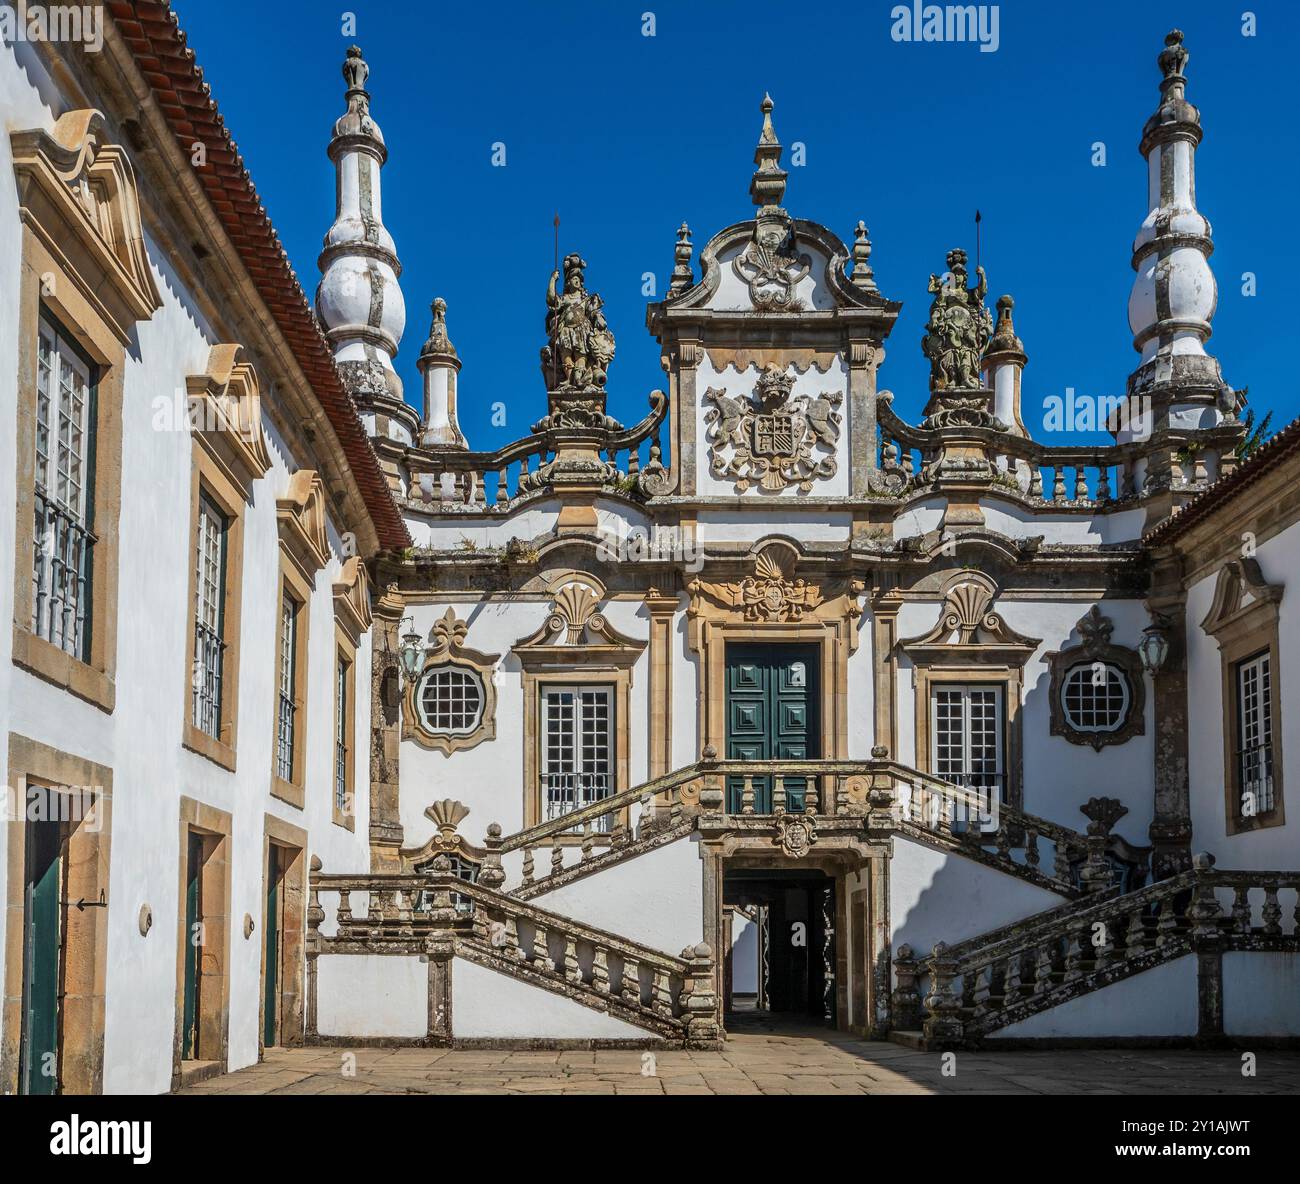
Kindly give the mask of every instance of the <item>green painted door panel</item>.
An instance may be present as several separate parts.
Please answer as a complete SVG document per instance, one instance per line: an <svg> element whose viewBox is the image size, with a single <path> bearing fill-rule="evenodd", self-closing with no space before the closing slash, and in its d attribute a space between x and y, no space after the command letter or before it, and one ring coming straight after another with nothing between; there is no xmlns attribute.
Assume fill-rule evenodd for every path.
<svg viewBox="0 0 1300 1184"><path fill-rule="evenodd" d="M816 646L773 644L735 644L727 647L726 757L739 760L810 759L820 754ZM759 814L772 812L772 778L766 776L754 779L754 809ZM785 778L787 810L803 810L805 782L803 778ZM740 811L744 778L728 778L728 810Z"/></svg>
<svg viewBox="0 0 1300 1184"><path fill-rule="evenodd" d="M58 822L28 822L24 952L24 1011L22 1087L27 1094L56 1094L59 1090L60 971L63 936L63 904L65 862L62 827Z"/></svg>

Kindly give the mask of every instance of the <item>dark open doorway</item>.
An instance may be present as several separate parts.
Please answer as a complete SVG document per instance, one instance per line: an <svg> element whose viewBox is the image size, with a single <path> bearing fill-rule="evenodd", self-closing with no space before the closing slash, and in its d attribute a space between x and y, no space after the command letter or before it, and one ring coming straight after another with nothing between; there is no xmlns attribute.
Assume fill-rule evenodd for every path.
<svg viewBox="0 0 1300 1184"><path fill-rule="evenodd" d="M835 879L818 869L753 869L728 870L724 878L724 917L726 933L724 979L725 1006L728 1027L751 1019L777 1018L800 1023L817 1022L836 1025Z"/></svg>

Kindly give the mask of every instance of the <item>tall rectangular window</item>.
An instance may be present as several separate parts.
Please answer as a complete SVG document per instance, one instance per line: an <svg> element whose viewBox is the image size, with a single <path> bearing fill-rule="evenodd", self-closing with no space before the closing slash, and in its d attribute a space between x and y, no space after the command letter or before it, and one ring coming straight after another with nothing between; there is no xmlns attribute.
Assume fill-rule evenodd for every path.
<svg viewBox="0 0 1300 1184"><path fill-rule="evenodd" d="M228 519L208 495L201 492L197 528L195 632L193 662L193 724L214 739L221 739L224 650L224 615Z"/></svg>
<svg viewBox="0 0 1300 1184"><path fill-rule="evenodd" d="M1268 813L1275 808L1273 737L1273 691L1270 653L1266 651L1239 663L1236 668L1236 717L1238 817L1249 818Z"/></svg>
<svg viewBox="0 0 1300 1184"><path fill-rule="evenodd" d="M276 768L277 776L286 781L293 781L295 772L296 718L296 670L298 605L289 594L282 594L280 646L278 664L278 703Z"/></svg>
<svg viewBox="0 0 1300 1184"><path fill-rule="evenodd" d="M350 708L349 688L351 665L340 652L337 663L335 747L335 811L340 814L346 814L350 789L349 780L349 729L348 724Z"/></svg>
<svg viewBox="0 0 1300 1184"><path fill-rule="evenodd" d="M1005 800L1003 687L984 684L947 684L933 687L931 704L931 733L933 737L932 773L944 780L979 791L989 806L995 800Z"/></svg>
<svg viewBox="0 0 1300 1184"><path fill-rule="evenodd" d="M38 327L36 421L32 632L81 660L88 660L91 559L94 542L90 513L93 485L93 385L91 368L69 340L42 316Z"/></svg>
<svg viewBox="0 0 1300 1184"><path fill-rule="evenodd" d="M614 794L613 688L606 686L583 686L563 687L547 686L542 691L543 730L541 760L541 791L544 819L554 819ZM599 821L596 829L608 829L608 818Z"/></svg>

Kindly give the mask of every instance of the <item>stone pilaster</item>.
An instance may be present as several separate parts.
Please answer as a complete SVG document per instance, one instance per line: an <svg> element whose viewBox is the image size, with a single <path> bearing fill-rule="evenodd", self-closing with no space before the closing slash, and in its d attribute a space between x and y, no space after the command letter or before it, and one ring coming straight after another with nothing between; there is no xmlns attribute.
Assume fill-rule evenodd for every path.
<svg viewBox="0 0 1300 1184"><path fill-rule="evenodd" d="M377 872L401 872L400 849L404 841L399 809L399 776L401 720L400 624L406 603L393 584L375 606L373 620L370 773L370 826L371 870Z"/></svg>

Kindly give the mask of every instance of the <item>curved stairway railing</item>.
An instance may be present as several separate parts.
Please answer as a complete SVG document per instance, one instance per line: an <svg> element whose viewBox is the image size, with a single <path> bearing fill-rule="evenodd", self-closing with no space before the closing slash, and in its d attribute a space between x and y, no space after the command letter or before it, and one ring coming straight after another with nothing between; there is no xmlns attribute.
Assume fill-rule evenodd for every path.
<svg viewBox="0 0 1300 1184"><path fill-rule="evenodd" d="M1073 999L1207 946L1252 952L1284 950L1300 952L1300 872L1214 870L1211 857L1199 855L1193 870L1121 895L1113 890L1036 915L952 946L939 942L929 956L918 960L907 946L900 947L894 964L897 984L893 997L894 1024L903 1031L920 1025L929 1048L956 1047L973 1041ZM1284 927L1279 891L1298 889L1289 929Z"/></svg>
<svg viewBox="0 0 1300 1184"><path fill-rule="evenodd" d="M323 954L456 955L672 1039L701 1044L716 1039L716 1000L713 988L713 957L707 945L698 945L674 956L450 874L313 874L311 878L307 934L309 1033L315 1033L316 961ZM331 932L321 930L327 917L321 894L335 896Z"/></svg>

